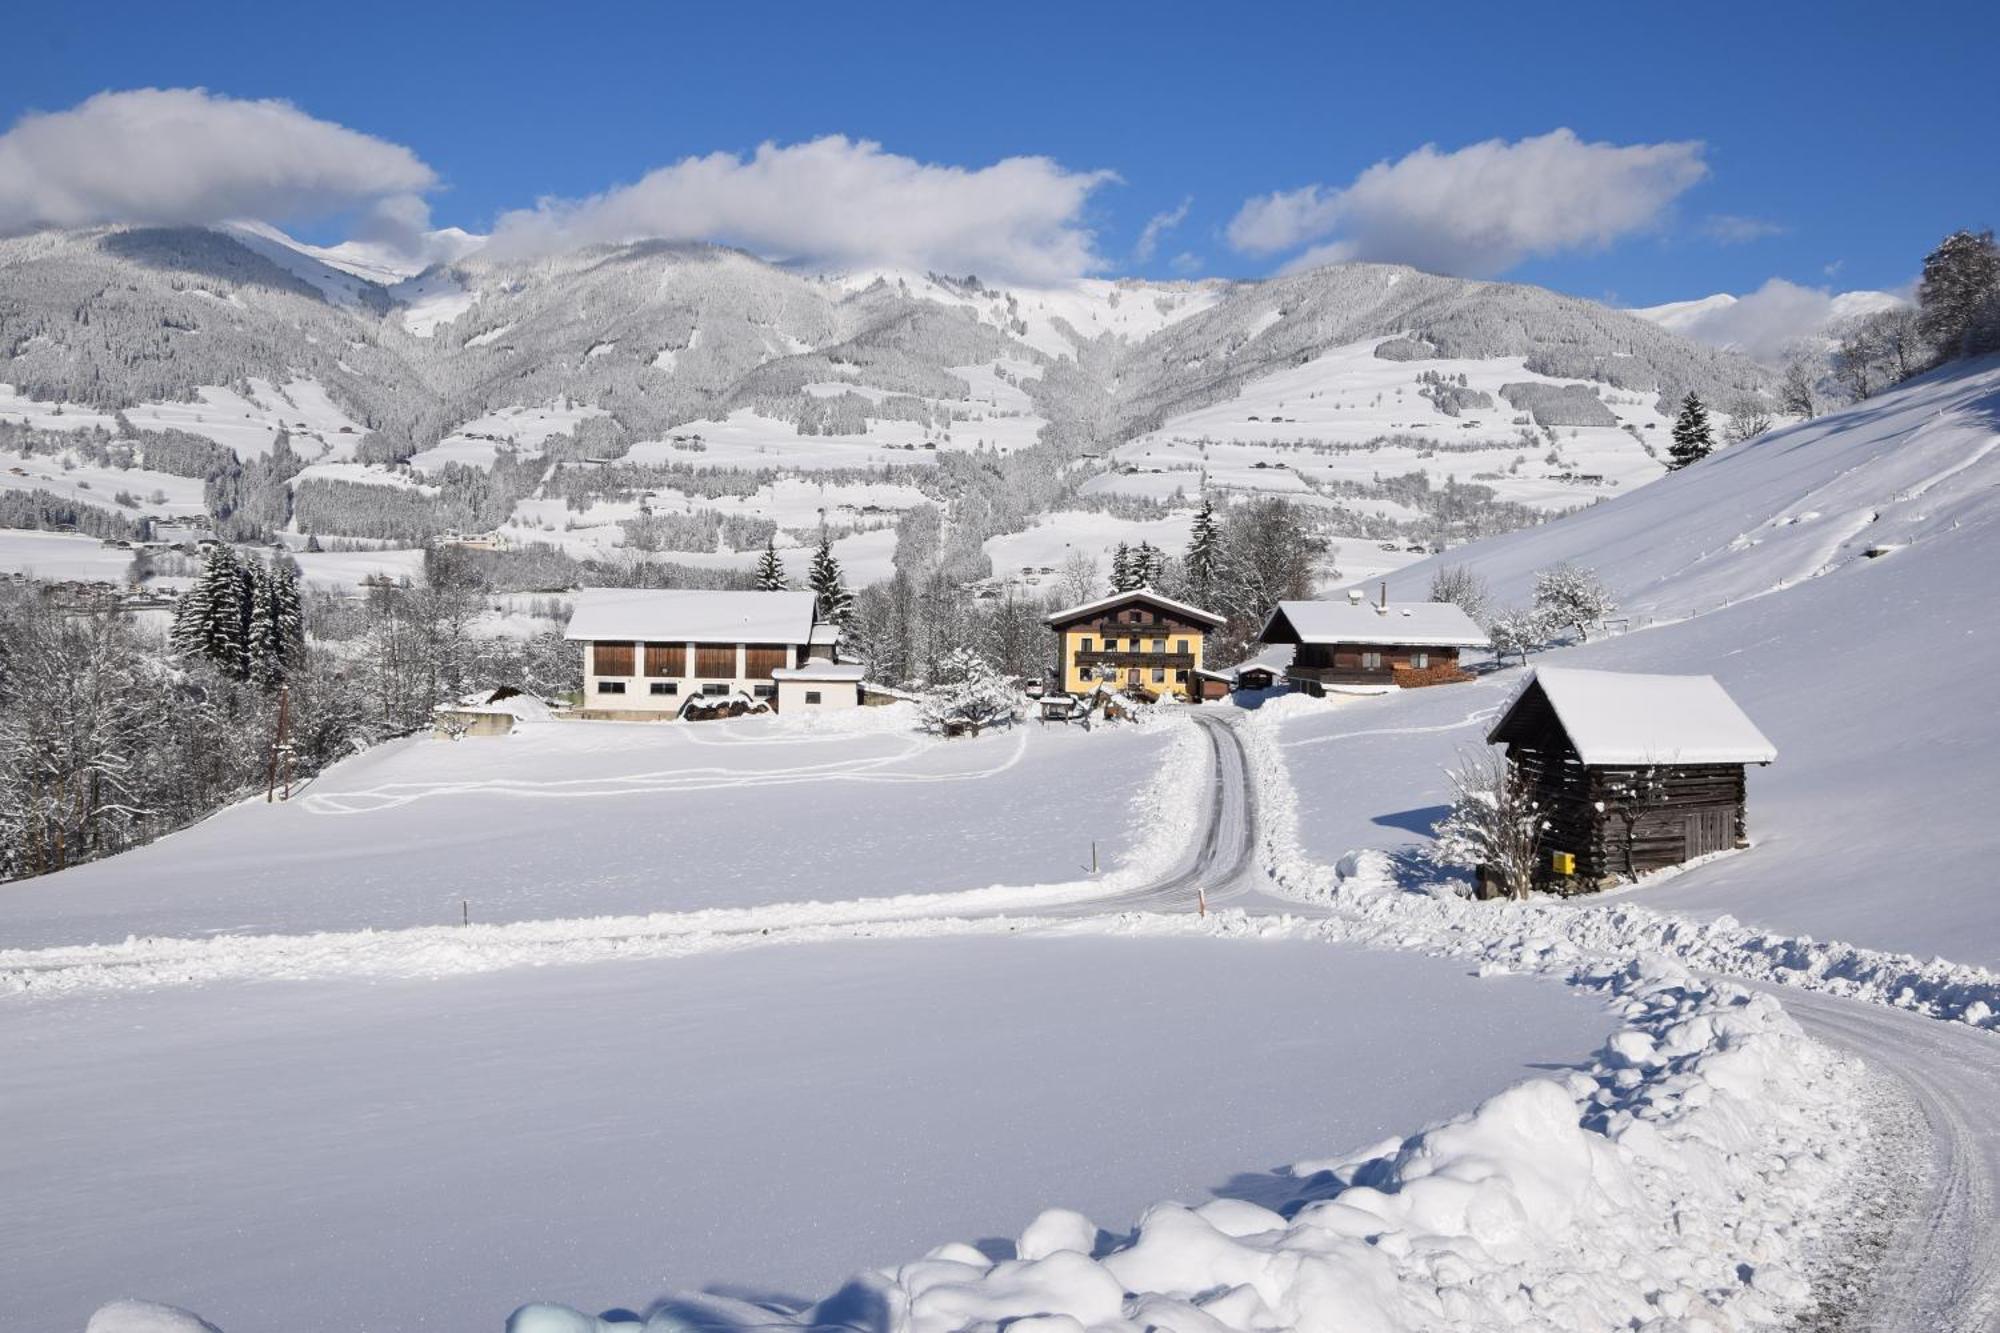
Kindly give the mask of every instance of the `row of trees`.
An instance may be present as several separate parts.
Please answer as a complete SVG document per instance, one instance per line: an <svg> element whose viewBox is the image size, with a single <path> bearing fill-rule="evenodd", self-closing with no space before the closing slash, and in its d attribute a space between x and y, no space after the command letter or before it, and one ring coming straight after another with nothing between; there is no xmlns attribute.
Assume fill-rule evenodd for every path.
<svg viewBox="0 0 2000 1333"><path fill-rule="evenodd" d="M1488 632L1498 659L1543 649L1567 633L1583 640L1619 610L1616 599L1596 573L1588 568L1565 562L1536 572L1528 607L1495 608L1486 581L1466 565L1446 566L1434 572L1428 595L1430 601L1454 603Z"/></svg>
<svg viewBox="0 0 2000 1333"><path fill-rule="evenodd" d="M1845 397L1858 401L1946 362L2000 351L2000 250L1991 231L1960 230L1946 237L1925 259L1914 308L1899 306L1849 320L1837 330L1824 362L1834 384ZM1781 409L1809 419L1823 409L1817 354L1801 349L1789 359L1780 382Z"/></svg>
<svg viewBox="0 0 2000 1333"><path fill-rule="evenodd" d="M33 585L0 588L0 880L45 873L135 846L202 818L224 804L262 790L277 741L278 683L285 685L288 745L293 771L305 776L370 744L429 725L433 707L480 685L507 683L544 695L580 689L579 657L554 629L523 638L471 633L486 600L450 561L439 561L422 582L375 582L358 601L320 595L295 601L296 619L283 608L298 592L286 565L244 562L218 547L184 598L169 635L127 615L67 612Z"/></svg>

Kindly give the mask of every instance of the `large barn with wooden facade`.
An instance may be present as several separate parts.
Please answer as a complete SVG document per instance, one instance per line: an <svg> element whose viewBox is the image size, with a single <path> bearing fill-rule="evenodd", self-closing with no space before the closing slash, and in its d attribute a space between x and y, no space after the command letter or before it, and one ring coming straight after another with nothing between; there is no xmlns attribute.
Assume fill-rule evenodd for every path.
<svg viewBox="0 0 2000 1333"><path fill-rule="evenodd" d="M808 711L857 706L860 696L861 666L833 662L836 630L816 619L816 600L811 592L593 589L580 593L564 637L584 645L584 704L572 715L590 719L645 720L680 718L695 720L773 711Z"/></svg>
<svg viewBox="0 0 2000 1333"><path fill-rule="evenodd" d="M1588 889L1747 844L1746 766L1775 761L1775 748L1712 677L1639 674L1550 667L1536 669L1488 735L1489 743L1505 744L1510 764L1544 814L1538 866L1543 882L1563 889Z"/></svg>
<svg viewBox="0 0 2000 1333"><path fill-rule="evenodd" d="M1389 603L1385 597L1371 605L1357 589L1342 601L1281 601L1270 614L1258 637L1266 644L1295 646L1285 677L1294 690L1321 696L1328 686L1424 686L1471 679L1457 664L1461 650L1487 648L1489 637L1463 610L1451 603Z"/></svg>
<svg viewBox="0 0 2000 1333"><path fill-rule="evenodd" d="M1115 594L1046 616L1059 641L1058 679L1063 692L1081 696L1101 687L1147 696L1197 700L1206 634L1224 625L1223 617L1145 589Z"/></svg>

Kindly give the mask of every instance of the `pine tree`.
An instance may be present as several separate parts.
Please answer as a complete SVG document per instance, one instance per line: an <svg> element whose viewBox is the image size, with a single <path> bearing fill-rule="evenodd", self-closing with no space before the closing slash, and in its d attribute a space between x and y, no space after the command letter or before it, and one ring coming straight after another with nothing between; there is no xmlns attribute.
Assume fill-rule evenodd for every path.
<svg viewBox="0 0 2000 1333"><path fill-rule="evenodd" d="M1714 449L1713 435L1706 407L1695 393L1690 391L1684 399L1678 416L1672 430L1673 443L1669 450L1669 470L1679 470L1705 457Z"/></svg>
<svg viewBox="0 0 2000 1333"><path fill-rule="evenodd" d="M1125 593L1133 591L1142 586L1143 576L1136 563L1134 550L1126 543L1120 542L1115 551L1112 564L1111 584L1113 593Z"/></svg>
<svg viewBox="0 0 2000 1333"><path fill-rule="evenodd" d="M809 584L816 597L819 618L836 626L843 623L853 605L853 594L845 588L840 565L833 555L830 535L823 531L809 569Z"/></svg>
<svg viewBox="0 0 2000 1333"><path fill-rule="evenodd" d="M789 586L783 562L775 551L774 538L770 538L756 568L756 586L761 591L783 591Z"/></svg>
<svg viewBox="0 0 2000 1333"><path fill-rule="evenodd" d="M1190 597L1196 604L1206 606L1213 598L1218 575L1221 552L1220 533L1215 517L1212 500L1204 495L1202 506L1194 521L1184 561Z"/></svg>
<svg viewBox="0 0 2000 1333"><path fill-rule="evenodd" d="M249 677L248 634L251 610L251 577L225 543L209 547L202 571L177 607L170 642L177 654L205 658L230 677L241 680Z"/></svg>
<svg viewBox="0 0 2000 1333"><path fill-rule="evenodd" d="M1166 559L1164 551L1143 540L1133 555L1133 567L1136 580L1135 587L1143 587L1158 590L1164 579L1166 571Z"/></svg>
<svg viewBox="0 0 2000 1333"><path fill-rule="evenodd" d="M280 557L264 565L252 563L249 567L251 594L245 647L248 677L270 689L285 679L297 661L303 642L302 613L296 580L289 561Z"/></svg>

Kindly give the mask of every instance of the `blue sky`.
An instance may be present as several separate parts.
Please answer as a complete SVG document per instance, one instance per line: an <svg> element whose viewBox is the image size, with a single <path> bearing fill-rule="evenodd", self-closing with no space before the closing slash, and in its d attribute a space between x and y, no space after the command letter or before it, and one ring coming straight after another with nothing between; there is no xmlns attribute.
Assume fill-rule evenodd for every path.
<svg viewBox="0 0 2000 1333"><path fill-rule="evenodd" d="M846 144L809 163L782 156L763 170L671 175L601 206L516 219L532 242L686 224L759 249L857 257L874 208L899 257L1149 274L1258 275L1315 257L1414 258L1428 266L1529 281L1629 305L1753 288L1776 276L1813 287L1898 287L1947 229L2000 224L2000 100L1991 95L1991 53L2000 48L2000 5L1566 7L1429 6L1419 18L1387 5L479 5L108 5L79 0L14 13L0 121L68 109L103 91L199 87L222 99L286 99L308 116L407 149L425 171L415 186L394 162L341 163L347 193L306 190L293 178L246 196L314 240L337 239L380 193L426 200L434 223L485 232L506 212L601 194L685 158L840 137L881 144L879 155ZM165 207L123 181L76 186L106 216ZM1023 178L906 178L920 166L980 169L1022 155L1051 160ZM857 215L815 231L826 199L837 192ZM1401 162L1428 143L1438 152L1355 185L1373 164ZM0 223L7 217L7 142L0 139ZM183 184L241 164L176 169ZM1461 151L1492 139L1506 146L1480 160ZM33 195L35 158L13 185Z"/></svg>

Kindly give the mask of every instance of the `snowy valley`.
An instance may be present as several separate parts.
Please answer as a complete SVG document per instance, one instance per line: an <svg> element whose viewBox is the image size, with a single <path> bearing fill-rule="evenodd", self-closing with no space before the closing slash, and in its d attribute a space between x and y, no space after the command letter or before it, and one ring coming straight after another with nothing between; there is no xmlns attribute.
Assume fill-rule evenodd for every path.
<svg viewBox="0 0 2000 1333"><path fill-rule="evenodd" d="M0 1128L44 1150L1 1164L13 1304L24 1327L77 1327L114 1297L149 1297L240 1332L312 1317L333 1326L548 1330L783 1326L942 1330L1022 1322L1056 1328L1986 1327L1996 1307L1995 1143L1981 1119L2000 1080L2000 927L1986 869L1993 719L1972 683L1995 625L1979 582L2000 543L2000 363L1953 364L1852 408L1765 434L1577 515L1458 548L1386 576L1392 597L1421 599L1437 566L1474 569L1502 604L1525 600L1534 572L1568 560L1597 569L1622 604L1608 630L1445 687L1362 696L1242 696L1083 731L1028 722L966 740L923 736L909 706L705 724L530 722L495 740L403 739L331 766L285 804L250 800L142 849L0 888L0 1034L15 1081ZM1595 897L1476 903L1426 853L1454 763L1541 665L1713 674L1774 742L1778 761L1750 774L1750 846ZM196 1329L187 1317L130 1302L105 1307L93 1328Z"/></svg>

